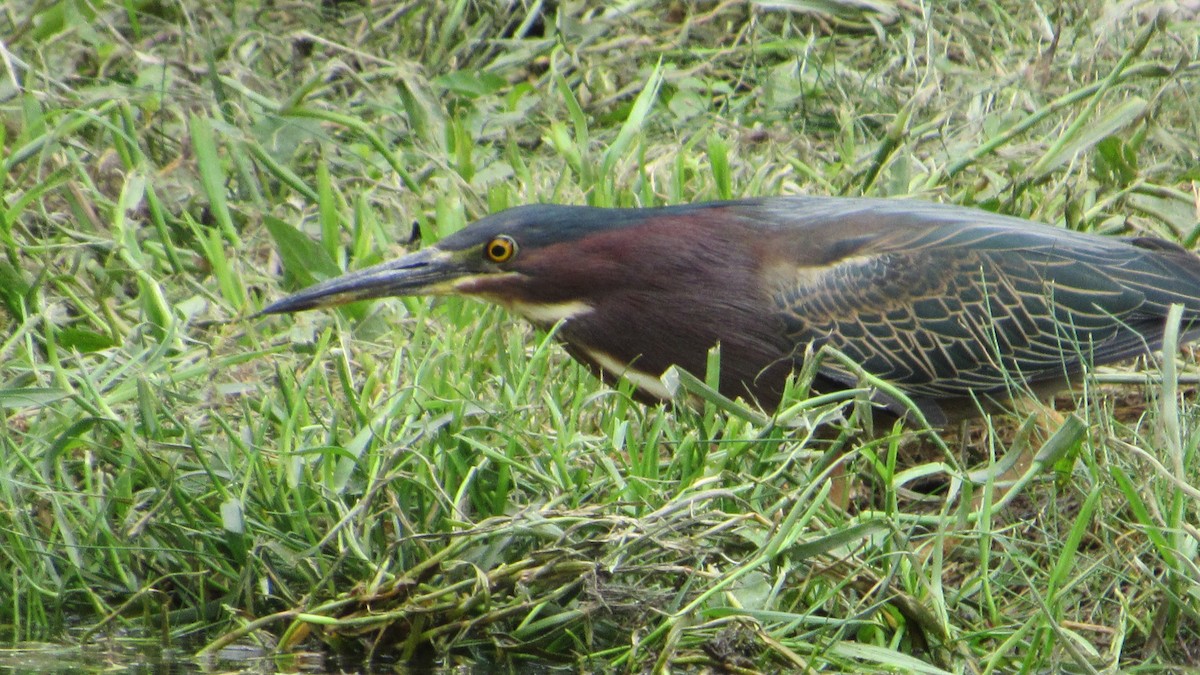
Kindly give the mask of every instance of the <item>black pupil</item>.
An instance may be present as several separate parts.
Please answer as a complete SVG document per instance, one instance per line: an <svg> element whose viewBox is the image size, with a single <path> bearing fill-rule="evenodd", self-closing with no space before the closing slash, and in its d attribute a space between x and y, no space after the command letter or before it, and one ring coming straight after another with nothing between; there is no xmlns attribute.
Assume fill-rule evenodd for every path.
<svg viewBox="0 0 1200 675"><path fill-rule="evenodd" d="M495 258L500 258L504 257L507 253L507 246L502 242L495 242L492 246L492 256Z"/></svg>

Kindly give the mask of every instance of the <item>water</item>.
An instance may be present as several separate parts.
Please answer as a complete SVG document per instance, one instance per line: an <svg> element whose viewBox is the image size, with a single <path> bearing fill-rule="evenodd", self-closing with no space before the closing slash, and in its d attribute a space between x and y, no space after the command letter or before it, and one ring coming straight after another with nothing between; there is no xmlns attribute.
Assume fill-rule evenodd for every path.
<svg viewBox="0 0 1200 675"><path fill-rule="evenodd" d="M505 664L455 657L406 663L385 659L377 659L367 663L363 659L317 651L296 652L275 656L261 648L237 645L221 650L211 657L196 657L194 649L164 647L149 639L113 638L76 646L48 643L15 643L0 648L0 675L75 675L125 673L152 675L178 675L196 673L305 673L324 674L328 673L373 675L379 673L410 675L470 675L489 673L527 673L546 674L575 671L560 664Z"/></svg>
<svg viewBox="0 0 1200 675"><path fill-rule="evenodd" d="M120 639L78 646L71 646L48 643L19 643L0 648L0 675L32 675L39 674L68 675L121 672L151 675L168 675L217 672L232 673L244 672L267 673L279 672L304 673L357 672L362 673L383 672L360 664L345 664L328 655L314 652L304 652L274 657L259 649L236 647L222 651L212 658L199 659L189 650L162 647L147 641ZM385 666L387 672L396 672L393 666Z"/></svg>

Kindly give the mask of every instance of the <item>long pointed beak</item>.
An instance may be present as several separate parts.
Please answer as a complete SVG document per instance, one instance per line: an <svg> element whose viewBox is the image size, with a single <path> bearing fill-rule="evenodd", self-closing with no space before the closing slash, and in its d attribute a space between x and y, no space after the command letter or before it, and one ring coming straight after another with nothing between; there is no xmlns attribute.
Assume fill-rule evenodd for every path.
<svg viewBox="0 0 1200 675"><path fill-rule="evenodd" d="M287 313L339 305L360 300L393 296L442 294L454 291L453 283L468 274L463 264L450 254L435 247L429 247L391 261L322 282L271 304L262 310L261 314Z"/></svg>

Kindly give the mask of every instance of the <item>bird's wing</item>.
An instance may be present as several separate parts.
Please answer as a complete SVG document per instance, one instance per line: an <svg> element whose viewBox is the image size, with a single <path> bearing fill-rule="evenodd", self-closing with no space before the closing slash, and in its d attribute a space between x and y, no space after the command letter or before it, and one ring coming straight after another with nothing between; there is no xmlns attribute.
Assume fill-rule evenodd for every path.
<svg viewBox="0 0 1200 675"><path fill-rule="evenodd" d="M803 264L772 270L774 298L790 336L802 351L806 344L833 346L874 374L897 385L917 399L932 400L1015 391L1026 384L1072 376L1086 364L1106 363L1132 357L1160 346L1166 309L1172 301L1186 304L1185 321L1200 319L1200 259L1171 245L1085 236L1001 217L934 223L926 227L873 228L854 239L839 238L835 226L828 233L832 253L821 265ZM831 362L825 375L844 381L855 378ZM823 239L814 228L808 250ZM959 210L963 217L980 218L978 213Z"/></svg>

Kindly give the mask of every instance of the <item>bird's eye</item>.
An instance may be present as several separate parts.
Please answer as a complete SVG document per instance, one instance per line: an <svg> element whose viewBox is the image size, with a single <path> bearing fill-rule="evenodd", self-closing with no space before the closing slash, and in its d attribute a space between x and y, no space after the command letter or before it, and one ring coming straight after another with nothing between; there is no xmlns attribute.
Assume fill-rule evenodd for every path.
<svg viewBox="0 0 1200 675"><path fill-rule="evenodd" d="M497 263L502 263L511 259L515 254L517 249L516 242L511 238L507 236L498 236L491 240L485 247L485 255L490 260Z"/></svg>

